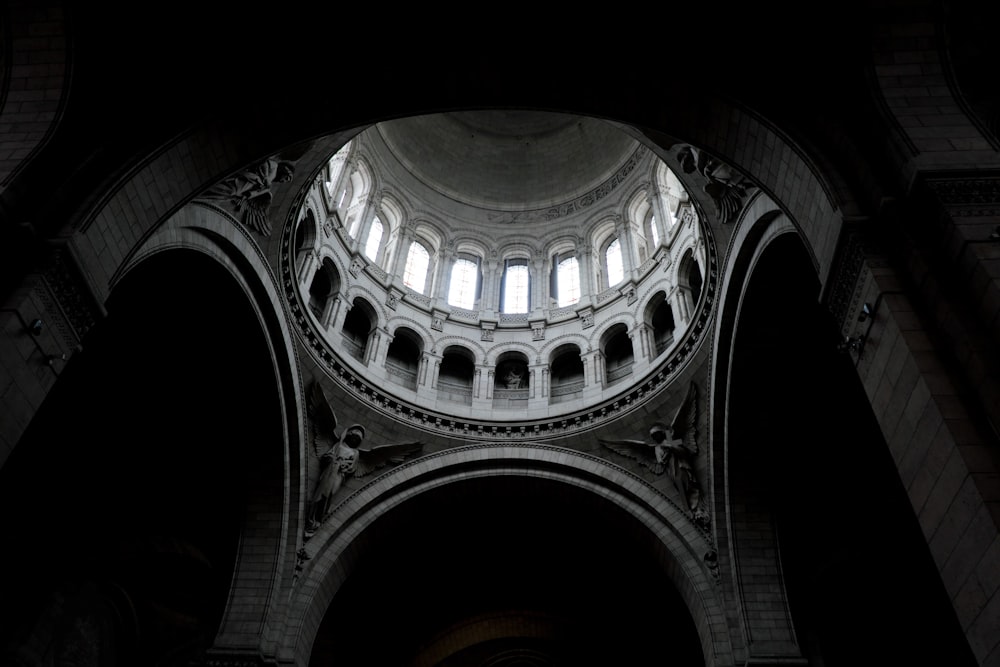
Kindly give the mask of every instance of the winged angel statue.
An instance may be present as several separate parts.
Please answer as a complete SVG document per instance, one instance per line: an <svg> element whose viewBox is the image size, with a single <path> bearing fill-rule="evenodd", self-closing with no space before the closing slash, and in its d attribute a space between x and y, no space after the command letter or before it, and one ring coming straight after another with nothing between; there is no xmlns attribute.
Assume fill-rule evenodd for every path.
<svg viewBox="0 0 1000 667"><path fill-rule="evenodd" d="M319 382L313 382L310 389L307 408L313 425L314 435L313 440L316 453L319 458L320 474L313 496L307 519L306 533L309 537L318 529L332 508L332 500L341 488L347 476L362 477L389 464L397 464L420 452L423 446L420 442L408 442L365 448L361 446L365 436L365 428L359 424L351 424L340 435L337 430L337 417Z"/></svg>
<svg viewBox="0 0 1000 667"><path fill-rule="evenodd" d="M599 440L602 445L623 456L634 459L657 475L667 472L695 522L706 530L709 526L709 517L702 501L702 492L694 470L694 459L698 453L697 434L698 406L698 386L692 382L684 401L678 410L669 426L659 423L654 424L649 431L650 442L639 440Z"/></svg>

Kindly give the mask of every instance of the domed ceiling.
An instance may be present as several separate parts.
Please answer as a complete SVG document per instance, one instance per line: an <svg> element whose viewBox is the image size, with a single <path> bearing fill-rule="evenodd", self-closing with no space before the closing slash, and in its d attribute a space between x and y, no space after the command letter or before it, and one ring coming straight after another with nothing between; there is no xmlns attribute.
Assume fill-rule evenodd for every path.
<svg viewBox="0 0 1000 667"><path fill-rule="evenodd" d="M573 199L595 188L607 179L640 145L616 125L593 118L546 112L503 110L484 110L416 116L378 124L377 132L396 160L424 185L455 201L481 208L504 211L525 211L550 207Z"/></svg>
<svg viewBox="0 0 1000 667"><path fill-rule="evenodd" d="M338 273L314 272L328 282L289 284L288 291L318 359L345 388L399 420L435 432L459 433L471 440L529 436L538 441L601 426L621 409L646 403L697 364L717 287L716 246L686 188L662 159L639 139L637 130L597 118L547 112L503 109L454 112L386 120L362 131L323 162L331 169L309 186L315 190L302 201L315 202L317 220L334 211L326 234L302 234L323 246L318 254L338 258ZM447 288L453 259L460 251L479 259L481 292L467 305L453 303ZM528 304L509 309L503 299L505 260L530 258ZM577 297L559 302L551 257L556 253L578 253L582 265ZM603 248L621 233L621 220L630 221L622 275L611 283ZM407 285L404 271L410 245L420 242L431 261L419 288ZM299 274L292 257L303 248L288 225L284 235L286 275ZM344 307L336 309L323 300L332 285L342 285ZM366 222L383 215L375 243ZM624 322L640 323L634 344ZM517 367L515 386L507 376Z"/></svg>

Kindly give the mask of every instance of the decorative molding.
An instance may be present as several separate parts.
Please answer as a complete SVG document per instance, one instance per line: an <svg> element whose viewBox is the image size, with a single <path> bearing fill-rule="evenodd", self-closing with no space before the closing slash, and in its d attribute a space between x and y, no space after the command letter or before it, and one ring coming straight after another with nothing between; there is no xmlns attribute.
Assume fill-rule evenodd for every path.
<svg viewBox="0 0 1000 667"><path fill-rule="evenodd" d="M479 311L465 309L461 308L453 307L450 314L452 319L458 320L459 319L475 322L479 321L480 315Z"/></svg>
<svg viewBox="0 0 1000 667"><path fill-rule="evenodd" d="M42 287L36 288L36 294L48 312L62 316L54 323L68 349L72 349L78 346L88 331L104 316L104 312L84 278L78 264L69 248L62 245L53 248L49 259L42 273Z"/></svg>
<svg viewBox="0 0 1000 667"><path fill-rule="evenodd" d="M283 229L279 257L283 279L282 284L292 323L300 333L303 343L326 373L341 388L386 415L414 428L434 433L461 434L463 438L495 441L558 438L599 427L616 418L641 406L669 385L675 374L684 367L704 335L713 314L719 279L718 260L714 238L710 236L706 239L707 268L701 301L696 316L671 354L653 371L642 380L615 397L576 413L539 420L525 420L517 425L501 427L487 420L459 419L408 403L392 395L359 374L340 359L327 340L316 332L305 312L297 282L291 278L293 225L289 224ZM588 308L577 311L585 328L593 325L593 310ZM497 322L480 320L480 327L489 327L490 340ZM438 346L447 345L449 338L435 341ZM460 339L466 346L472 342L467 339Z"/></svg>
<svg viewBox="0 0 1000 667"><path fill-rule="evenodd" d="M854 312L861 300L864 285L861 279L865 263L865 257L871 250L866 234L858 229L851 229L845 226L845 230L842 236L841 245L837 252L837 259L831 272L832 278L826 301L829 310L845 335L849 335L854 325L850 314Z"/></svg>
<svg viewBox="0 0 1000 667"><path fill-rule="evenodd" d="M757 189L756 185L740 172L723 161L710 155L704 151L685 144L679 148L677 158L685 174L698 173L706 180L702 187L703 191L710 196L714 203L716 215L724 225L736 221L748 194Z"/></svg>
<svg viewBox="0 0 1000 667"><path fill-rule="evenodd" d="M993 217L1000 216L1000 175L991 177L955 177L927 178L926 183L927 187L947 210L950 215L957 217Z"/></svg>
<svg viewBox="0 0 1000 667"><path fill-rule="evenodd" d="M271 191L274 183L289 182L294 175L294 161L271 157L253 166L238 172L217 183L198 195L195 199L210 200L219 200L228 202L240 223L255 232L264 236L270 236L271 228L268 213L273 196Z"/></svg>
<svg viewBox="0 0 1000 667"><path fill-rule="evenodd" d="M528 313L500 313L500 322L504 324L528 324Z"/></svg>
<svg viewBox="0 0 1000 667"><path fill-rule="evenodd" d="M443 331L444 320L448 318L448 314L442 311L434 310L432 316L431 325L431 329L439 331Z"/></svg>

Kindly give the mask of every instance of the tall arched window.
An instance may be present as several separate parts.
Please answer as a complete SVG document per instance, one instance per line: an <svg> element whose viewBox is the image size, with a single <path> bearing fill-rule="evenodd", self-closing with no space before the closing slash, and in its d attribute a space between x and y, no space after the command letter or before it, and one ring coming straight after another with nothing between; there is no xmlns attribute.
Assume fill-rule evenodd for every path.
<svg viewBox="0 0 1000 667"><path fill-rule="evenodd" d="M502 313L528 313L530 306L530 279L528 261L524 258L506 259L501 290Z"/></svg>
<svg viewBox="0 0 1000 667"><path fill-rule="evenodd" d="M449 286L448 303L453 306L466 309L473 309L481 286L479 264L479 258L465 253L460 253L452 267Z"/></svg>
<svg viewBox="0 0 1000 667"><path fill-rule="evenodd" d="M615 238L607 247L605 251L605 262L608 279L608 287L612 287L618 284L624 280L624 268L620 238Z"/></svg>
<svg viewBox="0 0 1000 667"><path fill-rule="evenodd" d="M558 307L564 307L577 303L580 298L580 278L579 263L575 254L559 257L556 266L556 294Z"/></svg>
<svg viewBox="0 0 1000 667"><path fill-rule="evenodd" d="M381 241L384 231L384 227L378 217L375 217L370 227L364 251L365 255L373 261L377 261Z"/></svg>
<svg viewBox="0 0 1000 667"><path fill-rule="evenodd" d="M421 294L425 293L424 292L429 265L430 257L429 253L426 247L417 240L411 243L408 253L404 271L403 280L405 286Z"/></svg>

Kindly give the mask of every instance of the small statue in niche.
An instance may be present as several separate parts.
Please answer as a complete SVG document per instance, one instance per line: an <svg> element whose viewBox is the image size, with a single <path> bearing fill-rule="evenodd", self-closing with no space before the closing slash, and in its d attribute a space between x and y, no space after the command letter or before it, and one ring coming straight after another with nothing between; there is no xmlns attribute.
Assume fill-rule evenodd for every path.
<svg viewBox="0 0 1000 667"><path fill-rule="evenodd" d="M716 213L724 224L734 221L742 207L744 198L750 190L756 187L730 166L698 149L685 145L679 151L678 158L685 173L698 172L709 181L702 188L712 199L716 208Z"/></svg>
<svg viewBox="0 0 1000 667"><path fill-rule="evenodd" d="M697 384L691 383L686 397L669 426L658 422L650 428L649 435L652 442L637 440L598 440L602 445L623 456L634 459L657 475L667 472L691 517L699 527L707 530L710 525L709 516L704 506L701 488L694 471L694 461L698 453L697 437L698 397Z"/></svg>
<svg viewBox="0 0 1000 667"><path fill-rule="evenodd" d="M365 436L365 428L359 424L352 424L341 434L336 430L337 420L335 413L319 382L315 380L310 388L308 410L314 429L313 442L320 466L320 474L307 515L306 536L312 536L333 508L332 501L342 486L346 477L362 477L389 464L398 464L420 452L423 446L420 442L408 442L365 448L361 446Z"/></svg>
<svg viewBox="0 0 1000 667"><path fill-rule="evenodd" d="M521 389L522 374L518 368L511 367L504 378L507 389Z"/></svg>
<svg viewBox="0 0 1000 667"><path fill-rule="evenodd" d="M213 186L198 197L202 199L213 200L225 200L230 203L244 225L260 234L267 236L271 233L268 211L272 198L271 188L273 183L290 181L294 174L294 163L289 160L269 158L254 166L241 171Z"/></svg>

